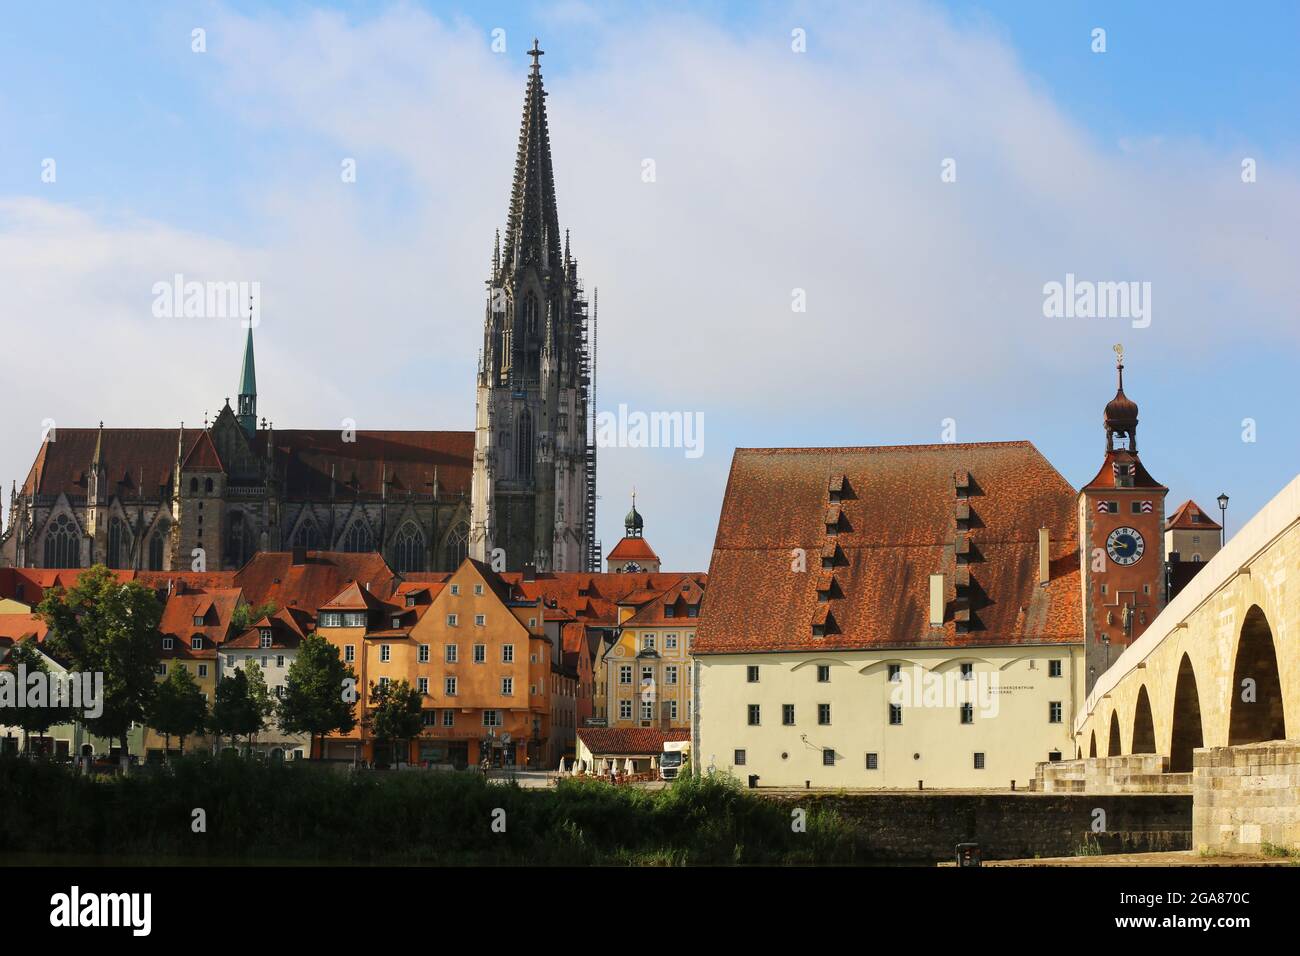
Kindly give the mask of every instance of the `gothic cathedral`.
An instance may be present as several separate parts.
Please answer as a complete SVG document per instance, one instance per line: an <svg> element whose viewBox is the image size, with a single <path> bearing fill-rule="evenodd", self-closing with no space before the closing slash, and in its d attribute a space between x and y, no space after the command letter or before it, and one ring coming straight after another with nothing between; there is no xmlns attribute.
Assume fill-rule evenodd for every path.
<svg viewBox="0 0 1300 956"><path fill-rule="evenodd" d="M529 563L541 571L601 570L600 545L594 540L595 482L595 445L589 437L593 381L587 306L566 232L562 249L540 61L541 52L535 40L524 104L504 245L498 232L487 289L483 343L477 385L470 550L473 557L514 571Z"/></svg>

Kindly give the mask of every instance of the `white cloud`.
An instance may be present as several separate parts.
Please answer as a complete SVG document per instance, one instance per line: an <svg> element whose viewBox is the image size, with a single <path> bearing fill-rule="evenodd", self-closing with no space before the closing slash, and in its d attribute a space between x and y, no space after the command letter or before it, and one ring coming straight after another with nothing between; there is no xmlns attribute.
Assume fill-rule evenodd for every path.
<svg viewBox="0 0 1300 956"><path fill-rule="evenodd" d="M684 13L626 22L568 2L549 15L592 32L589 61L545 64L561 224L571 230L587 288L601 288L600 404L703 411L711 423L704 465L661 452L607 454L602 469L602 533L616 535L631 484L642 487L650 538L670 566L705 565L733 439L799 445L814 428L819 441L937 440L939 415L960 410L961 437L1031 437L1032 422L1093 420L1106 395L1109 343L1123 339L1136 364L1205 362L1202 342L1224 337L1226 308L1234 335L1266 336L1294 349L1300 185L1292 172L1261 158L1260 183L1240 183L1240 158L1153 132L1121 143L1101 143L1061 111L995 32L907 4L798 13L810 52L791 53L783 19L765 33L732 31ZM493 229L503 227L527 60L516 36L507 57L490 53L489 23L446 22L406 6L356 22L335 14L218 16L209 31L213 100L239 136L273 143L278 152L243 184L252 241L222 240L26 199L0 205L0 282L17 316L59 316L74 347L51 361L19 361L0 438L7 473L25 474L42 417L161 425L216 409L238 373L238 336L149 319L140 291L175 271L262 279L265 309L258 340L262 411L283 427L326 426L347 415L363 426L470 428L473 372ZM1042 318L1042 285L1069 272L1088 278L1153 282L1153 327ZM49 347L46 323L23 323L12 340L30 357ZM1024 423L1006 423L1003 410L1042 392ZM341 158L358 159L358 183L339 182ZM793 288L806 289L808 313L790 311ZM940 182L940 163L955 158L957 183ZM643 159L655 159L658 182L641 182Z"/></svg>

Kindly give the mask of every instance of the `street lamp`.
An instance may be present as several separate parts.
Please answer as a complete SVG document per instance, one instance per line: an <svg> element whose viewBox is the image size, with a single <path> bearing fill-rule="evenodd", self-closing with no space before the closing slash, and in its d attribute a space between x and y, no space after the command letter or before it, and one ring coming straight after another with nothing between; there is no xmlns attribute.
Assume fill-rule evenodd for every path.
<svg viewBox="0 0 1300 956"><path fill-rule="evenodd" d="M1218 497L1217 501L1221 512L1221 548L1226 542L1226 510L1229 500L1229 496L1225 493L1221 493Z"/></svg>

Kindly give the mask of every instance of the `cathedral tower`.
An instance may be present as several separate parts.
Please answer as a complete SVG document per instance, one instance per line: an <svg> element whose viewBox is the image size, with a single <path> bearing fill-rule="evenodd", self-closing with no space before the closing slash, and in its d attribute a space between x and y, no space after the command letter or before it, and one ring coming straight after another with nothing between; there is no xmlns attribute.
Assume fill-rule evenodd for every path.
<svg viewBox="0 0 1300 956"><path fill-rule="evenodd" d="M594 445L589 438L590 368L587 307L566 233L561 247L539 48L535 39L525 97L504 242L498 232L487 287L483 343L477 381L470 554L488 562L498 548L504 553L506 570L516 570L530 562L540 570L599 570L599 550L594 548Z"/></svg>
<svg viewBox="0 0 1300 956"><path fill-rule="evenodd" d="M1116 345L1118 386L1116 396L1105 406L1106 455L1100 472L1079 492L1079 520L1086 642L1087 687L1089 691L1098 677L1114 663L1124 648L1137 639L1166 603L1163 544L1165 497L1169 490L1153 479L1139 458L1136 440L1139 407L1123 393L1123 348Z"/></svg>

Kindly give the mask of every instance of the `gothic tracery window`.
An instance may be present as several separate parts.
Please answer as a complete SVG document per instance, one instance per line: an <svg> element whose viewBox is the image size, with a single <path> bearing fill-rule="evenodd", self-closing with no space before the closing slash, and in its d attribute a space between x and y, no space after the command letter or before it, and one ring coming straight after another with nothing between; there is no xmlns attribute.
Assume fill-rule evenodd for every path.
<svg viewBox="0 0 1300 956"><path fill-rule="evenodd" d="M166 524L160 524L150 539L148 563L149 570L156 571L164 570L164 564L165 542L167 534L167 528Z"/></svg>
<svg viewBox="0 0 1300 956"><path fill-rule="evenodd" d="M75 524L66 514L62 514L53 520L46 534L44 548L44 567L49 568L76 568L80 566L79 537Z"/></svg>
<svg viewBox="0 0 1300 956"><path fill-rule="evenodd" d="M130 541L130 534L122 520L116 517L110 520L108 539L107 566L114 569L126 568L129 563Z"/></svg>
<svg viewBox="0 0 1300 956"><path fill-rule="evenodd" d="M347 530L343 544L343 551L351 553L357 553L374 551L373 536L369 527L364 519L357 519Z"/></svg>
<svg viewBox="0 0 1300 956"><path fill-rule="evenodd" d="M400 573L425 570L425 547L424 536L416 525L408 521L400 528L394 544L394 553L395 569Z"/></svg>
<svg viewBox="0 0 1300 956"><path fill-rule="evenodd" d="M321 546L320 532L316 524L311 518L306 518L299 526L294 535L292 545L297 548L304 548L308 550L319 550Z"/></svg>
<svg viewBox="0 0 1300 956"><path fill-rule="evenodd" d="M456 570L468 555L468 525L462 522L450 532L444 550L445 557L444 570Z"/></svg>

